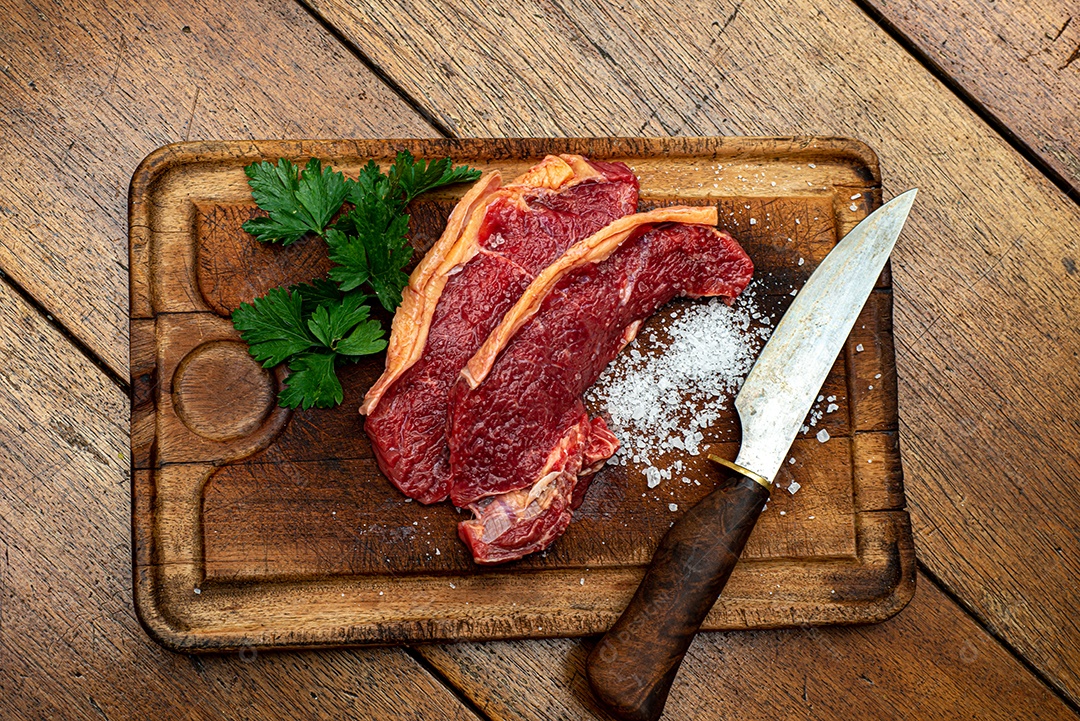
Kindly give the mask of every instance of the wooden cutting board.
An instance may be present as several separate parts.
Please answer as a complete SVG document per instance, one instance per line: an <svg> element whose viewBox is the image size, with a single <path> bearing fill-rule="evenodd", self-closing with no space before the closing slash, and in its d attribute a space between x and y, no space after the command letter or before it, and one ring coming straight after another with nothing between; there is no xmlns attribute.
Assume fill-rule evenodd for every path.
<svg viewBox="0 0 1080 721"><path fill-rule="evenodd" d="M357 411L361 396L381 372L381 355L342 370L346 403L334 410L289 411L275 405L284 374L264 371L250 358L227 316L238 304L281 284L310 280L329 269L322 241L307 239L287 248L260 245L240 229L255 210L242 168L258 160L321 158L352 177L370 157L386 166L400 148L426 158L444 157L512 177L548 153L566 152L628 163L641 179L642 209L672 202L719 205L722 226L738 238L756 265L758 305L777 318L834 243L882 201L875 153L858 141L830 138L711 138L707 139L472 140L197 142L168 146L151 154L135 172L130 189L130 234L134 593L136 609L149 633L167 647L187 651L585 635L605 631L628 602L656 545L674 519L710 489L717 477L701 455L684 457L693 484L668 481L651 491L638 465L608 467L598 475L568 532L544 553L501 567L478 569L455 536L460 514L446 503L427 507L406 500L378 472ZM797 439L739 566L703 628L748 629L881 621L902 609L914 592L915 560L904 496L898 442L891 281L887 267L822 390L840 406ZM423 196L412 206L412 241L421 251L431 246L463 187ZM705 432L710 451L734 459L739 438L734 411ZM659 332L689 301L680 301L645 326ZM823 427L832 438L823 444L814 435Z"/></svg>

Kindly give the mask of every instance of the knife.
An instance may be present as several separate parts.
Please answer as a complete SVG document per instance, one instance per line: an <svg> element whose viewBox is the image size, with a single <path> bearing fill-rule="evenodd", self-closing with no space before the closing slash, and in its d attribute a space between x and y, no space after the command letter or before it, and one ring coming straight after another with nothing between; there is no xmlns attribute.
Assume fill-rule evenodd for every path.
<svg viewBox="0 0 1080 721"><path fill-rule="evenodd" d="M677 521L661 541L650 566L628 607L587 657L587 677L597 699L618 719L653 721L661 716L671 685L691 641L725 585L769 496L769 489L842 346L882 270L905 223L917 191L913 189L898 196L863 220L831 251L804 285L772 334L740 390L735 403L742 426L742 442L735 462L713 456L709 458L729 470L728 478Z"/></svg>

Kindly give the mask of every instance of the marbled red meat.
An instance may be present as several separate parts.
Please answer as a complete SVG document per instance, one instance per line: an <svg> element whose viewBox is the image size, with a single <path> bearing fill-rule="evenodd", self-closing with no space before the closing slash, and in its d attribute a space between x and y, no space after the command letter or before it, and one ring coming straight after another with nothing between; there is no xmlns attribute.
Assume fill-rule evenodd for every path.
<svg viewBox="0 0 1080 721"><path fill-rule="evenodd" d="M497 178L480 180L490 184L462 202L470 209L451 217L447 232L414 272L395 320L388 352L387 371L369 393L361 410L368 415L365 427L381 470L403 493L427 504L445 499L450 491L450 472L446 442L447 392L461 369L536 276L570 246L637 208L638 181L625 165L586 161L578 156L550 157L507 187L499 189Z"/></svg>
<svg viewBox="0 0 1080 721"><path fill-rule="evenodd" d="M748 284L754 267L733 237L706 225L662 223L637 226L628 236L593 258L586 252L549 270L533 284L543 286L535 295L528 289L465 369L450 393L450 463L453 473L451 499L456 505L471 507L476 517L459 525L459 533L479 563L499 563L543 549L564 531L594 472L617 450L617 442L600 419L588 419L581 397L605 367L634 336L642 321L676 296L737 296Z"/></svg>

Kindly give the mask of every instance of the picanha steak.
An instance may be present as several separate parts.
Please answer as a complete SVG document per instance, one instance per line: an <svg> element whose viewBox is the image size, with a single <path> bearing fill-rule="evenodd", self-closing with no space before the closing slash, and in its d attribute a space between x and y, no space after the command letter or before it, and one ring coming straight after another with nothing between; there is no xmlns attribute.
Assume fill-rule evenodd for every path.
<svg viewBox="0 0 1080 721"><path fill-rule="evenodd" d="M645 319L675 297L738 296L750 281L754 266L733 237L716 229L716 208L666 208L623 218L569 250L532 282L463 370L449 395L451 498L455 505L471 508L476 518L459 524L459 536L469 546L477 563L502 563L541 550L565 531L594 474L619 446L601 418L588 418L581 396L636 333Z"/></svg>
<svg viewBox="0 0 1080 721"><path fill-rule="evenodd" d="M624 164L587 161L578 155L550 156L503 188L497 172L482 177L453 211L445 232L413 272L393 322L385 372L365 397L361 412L367 415L365 426L381 471L405 494L426 504L441 501L450 493L450 465L446 440L448 391L461 369L537 275L574 244L637 209L638 180Z"/></svg>

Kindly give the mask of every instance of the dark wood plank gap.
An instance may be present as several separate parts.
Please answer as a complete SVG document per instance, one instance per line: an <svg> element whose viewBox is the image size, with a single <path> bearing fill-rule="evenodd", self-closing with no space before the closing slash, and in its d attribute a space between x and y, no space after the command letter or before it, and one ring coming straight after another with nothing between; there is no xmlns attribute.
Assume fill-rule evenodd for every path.
<svg viewBox="0 0 1080 721"><path fill-rule="evenodd" d="M465 707L483 721L494 721L493 717L486 713L475 700L470 697L465 690L455 685L449 678L413 646L402 646L404 653L439 682Z"/></svg>
<svg viewBox="0 0 1080 721"><path fill-rule="evenodd" d="M929 568L921 560L917 560L917 568L935 587L963 611L1017 661L1075 714L1080 718L1080 705L1075 702L1062 687L1035 665L991 624L985 616L951 589Z"/></svg>
<svg viewBox="0 0 1080 721"><path fill-rule="evenodd" d="M334 38L406 104L445 138L455 138L459 136L449 128L431 111L404 89L384 68L379 65L355 43L343 34L313 7L303 0L296 0L297 4L305 11L330 35Z"/></svg>
<svg viewBox="0 0 1080 721"><path fill-rule="evenodd" d="M868 0L850 0L871 18L874 22L932 75L968 106L970 110L997 133L1020 155L1042 173L1063 193L1076 203L1080 205L1080 187L1068 179L1051 164L1018 133L974 95L967 87L930 56L913 38L902 30Z"/></svg>
<svg viewBox="0 0 1080 721"><path fill-rule="evenodd" d="M9 274L0 267L0 279L25 302L37 312L45 322L49 324L56 330L127 396L131 397L131 384L123 378L104 360L91 348L87 345L49 310L45 305L38 300Z"/></svg>

